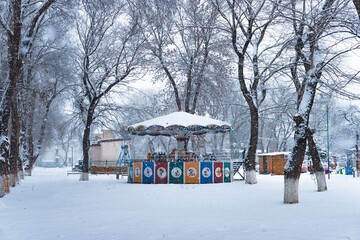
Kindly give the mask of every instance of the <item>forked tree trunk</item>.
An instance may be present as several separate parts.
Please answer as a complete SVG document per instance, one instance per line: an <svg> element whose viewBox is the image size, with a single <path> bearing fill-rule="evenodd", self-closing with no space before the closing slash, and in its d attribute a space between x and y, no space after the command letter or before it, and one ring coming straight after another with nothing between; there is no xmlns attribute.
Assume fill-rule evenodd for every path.
<svg viewBox="0 0 360 240"><path fill-rule="evenodd" d="M316 144L313 138L313 130L309 129L308 130L307 136L308 146L313 164L313 168L316 179L318 190L319 192L326 191L327 189L326 179L323 166L322 165L317 149Z"/></svg>

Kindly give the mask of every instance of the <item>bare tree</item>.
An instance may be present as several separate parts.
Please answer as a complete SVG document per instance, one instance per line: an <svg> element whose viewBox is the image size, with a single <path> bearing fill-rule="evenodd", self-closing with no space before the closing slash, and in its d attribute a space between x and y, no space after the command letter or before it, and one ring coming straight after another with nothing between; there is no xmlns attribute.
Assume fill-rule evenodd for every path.
<svg viewBox="0 0 360 240"><path fill-rule="evenodd" d="M87 1L83 0L81 4L80 12L76 21L76 29L80 42L78 62L81 76L81 87L78 91L75 101L75 106L79 111L81 120L84 127L82 147L83 151L83 168L80 180L87 181L89 178L89 153L91 128L100 111L99 107L101 104L111 92L111 90L131 76L139 62L141 41L137 36L137 27L138 23L137 16L129 7L125 1L112 1L102 2L94 0Z"/></svg>
<svg viewBox="0 0 360 240"><path fill-rule="evenodd" d="M219 31L214 27L218 15L216 10L212 5L205 1L190 1L186 0L180 1L155 1L139 1L142 12L143 20L142 29L143 33L146 37L146 47L149 52L148 59L148 65L155 73L155 78L165 79L171 92L170 97L175 100L177 110L193 113L199 110L198 106L206 102L209 104L209 100L213 102L223 94L216 94L223 92L230 85L221 79L226 79L227 73L225 66L227 53L224 47L224 43L220 42L218 37Z"/></svg>
<svg viewBox="0 0 360 240"><path fill-rule="evenodd" d="M280 39L275 39L275 41L268 45L264 40L271 25L278 15L278 10L279 6L277 1L229 1L213 1L224 20L225 24L224 28L231 37L231 41L234 52L237 58L237 78L243 95L249 108L250 114L251 128L249 146L246 158L246 183L253 184L257 183L255 171L255 161L259 132L259 107L264 100L266 95L265 83L279 70L273 69L275 62L281 54L282 50ZM273 54L265 57L268 52L273 52ZM251 73L248 76L248 69Z"/></svg>
<svg viewBox="0 0 360 240"><path fill-rule="evenodd" d="M306 1L291 1L292 13L292 18L295 39L294 42L294 50L295 54L290 68L291 76L295 86L297 95L297 112L293 118L295 124L294 145L292 152L292 159L289 159L285 167L284 184L284 203L298 203L298 187L302 163L304 158L307 140L311 149L315 148L312 139L312 134L309 128L309 120L317 89L320 84L328 84L325 80L332 73L331 62L345 52L350 51L351 48L342 51L338 49L336 53L330 53L331 47L326 47L326 39L330 42L335 39L342 42L345 41L330 37L341 33L337 27L331 23L336 20L338 15L347 5L349 1L325 0L310 3ZM321 191L326 190L325 177L322 167L319 165L317 176L318 184L323 182ZM338 46L333 42L331 46Z"/></svg>
<svg viewBox="0 0 360 240"><path fill-rule="evenodd" d="M9 152L4 154L8 159L10 171L10 185L14 187L16 183L20 160L19 156L20 124L21 123L19 114L18 99L19 89L18 84L21 83L24 75L24 71L23 67L26 62L28 52L31 47L39 25L39 23L55 0L39 1L35 4L31 1L24 3L20 0L16 0L12 1L5 1L2 11L6 14L2 14L0 18L0 24L6 33L6 37L8 52L8 78L9 84L5 96L5 103L4 101L2 120L4 128L2 131L3 136L9 137ZM5 123L9 120L10 129L6 129L8 125Z"/></svg>

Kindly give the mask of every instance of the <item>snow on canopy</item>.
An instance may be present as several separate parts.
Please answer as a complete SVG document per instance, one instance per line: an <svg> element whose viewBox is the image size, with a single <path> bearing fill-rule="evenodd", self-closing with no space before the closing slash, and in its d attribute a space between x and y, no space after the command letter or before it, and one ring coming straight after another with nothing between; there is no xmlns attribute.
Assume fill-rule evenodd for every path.
<svg viewBox="0 0 360 240"><path fill-rule="evenodd" d="M210 132L219 132L223 133L227 132L231 130L231 126L229 123L219 120L214 119L207 117L192 114L184 112L175 112L170 114L162 116L148 120L132 125L128 127L128 133L135 135L149 135L156 136L160 135L167 136L178 136L197 135L204 134Z"/></svg>

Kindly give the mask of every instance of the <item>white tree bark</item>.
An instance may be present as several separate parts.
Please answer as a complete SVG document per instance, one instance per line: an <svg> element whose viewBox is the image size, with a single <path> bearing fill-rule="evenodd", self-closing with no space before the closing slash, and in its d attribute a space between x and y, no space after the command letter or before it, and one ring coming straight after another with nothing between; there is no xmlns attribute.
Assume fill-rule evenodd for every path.
<svg viewBox="0 0 360 240"><path fill-rule="evenodd" d="M18 179L20 180L24 180L24 171L22 170L18 172Z"/></svg>
<svg viewBox="0 0 360 240"><path fill-rule="evenodd" d="M17 182L17 174L10 174L9 177L9 183L10 187L15 187Z"/></svg>
<svg viewBox="0 0 360 240"><path fill-rule="evenodd" d="M325 173L323 172L315 172L316 179L318 188L318 192L327 191L327 187Z"/></svg>
<svg viewBox="0 0 360 240"><path fill-rule="evenodd" d="M89 173L82 172L80 175L80 177L79 181L89 181Z"/></svg>
<svg viewBox="0 0 360 240"><path fill-rule="evenodd" d="M0 176L0 198L4 197L5 195L5 176Z"/></svg>
<svg viewBox="0 0 360 240"><path fill-rule="evenodd" d="M255 170L249 170L251 171L246 171L245 174L245 183L248 184L255 184L257 183L256 172Z"/></svg>
<svg viewBox="0 0 360 240"><path fill-rule="evenodd" d="M284 202L285 204L289 204L298 203L299 201L298 197L298 193L299 179L287 178L285 178L284 181Z"/></svg>

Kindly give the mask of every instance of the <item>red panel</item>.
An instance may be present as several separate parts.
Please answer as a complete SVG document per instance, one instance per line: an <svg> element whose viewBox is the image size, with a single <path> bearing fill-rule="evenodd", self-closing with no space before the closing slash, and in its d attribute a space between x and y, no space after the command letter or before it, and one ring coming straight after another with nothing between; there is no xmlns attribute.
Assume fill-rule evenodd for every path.
<svg viewBox="0 0 360 240"><path fill-rule="evenodd" d="M214 171L213 169L214 173L214 183L223 183L223 177L224 173L223 166L223 162L214 162Z"/></svg>
<svg viewBox="0 0 360 240"><path fill-rule="evenodd" d="M167 184L168 182L168 163L166 162L156 162L155 165L155 183L158 184Z"/></svg>

